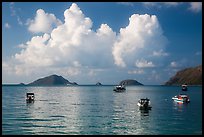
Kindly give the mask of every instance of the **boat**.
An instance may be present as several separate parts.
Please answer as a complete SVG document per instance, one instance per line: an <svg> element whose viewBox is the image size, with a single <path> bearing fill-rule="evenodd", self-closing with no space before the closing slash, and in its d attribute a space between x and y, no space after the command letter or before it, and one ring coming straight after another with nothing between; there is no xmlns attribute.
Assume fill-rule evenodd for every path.
<svg viewBox="0 0 204 137"><path fill-rule="evenodd" d="M186 84L183 84L182 87L182 91L187 91L188 89Z"/></svg>
<svg viewBox="0 0 204 137"><path fill-rule="evenodd" d="M117 85L119 86L115 86L115 89L114 87L113 91L118 92L124 92L126 89L124 85Z"/></svg>
<svg viewBox="0 0 204 137"><path fill-rule="evenodd" d="M185 94L181 94L177 95L173 97L172 96L172 100L176 101L174 102L183 103L189 103L190 101L189 96Z"/></svg>
<svg viewBox="0 0 204 137"><path fill-rule="evenodd" d="M33 102L35 98L34 93L26 93L26 101L29 102Z"/></svg>
<svg viewBox="0 0 204 137"><path fill-rule="evenodd" d="M140 110L149 110L153 107L150 105L150 99L146 98L144 99L143 97L141 100L140 98L137 104L138 105Z"/></svg>

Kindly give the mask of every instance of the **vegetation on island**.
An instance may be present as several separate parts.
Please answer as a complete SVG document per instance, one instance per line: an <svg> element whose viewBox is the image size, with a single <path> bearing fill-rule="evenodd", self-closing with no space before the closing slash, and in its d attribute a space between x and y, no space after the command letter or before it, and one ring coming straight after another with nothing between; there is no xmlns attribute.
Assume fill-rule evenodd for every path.
<svg viewBox="0 0 204 137"><path fill-rule="evenodd" d="M70 82L66 79L61 76L55 75L56 74L48 76L47 77L41 78L35 81L28 84L26 85L31 86L52 86L56 85L54 86L58 85L56 86L71 85L79 85L75 82Z"/></svg>
<svg viewBox="0 0 204 137"><path fill-rule="evenodd" d="M138 85L143 85L143 84L135 80L131 79L126 79L128 80L123 80L118 84L121 85L129 86Z"/></svg>
<svg viewBox="0 0 204 137"><path fill-rule="evenodd" d="M174 76L169 79L170 80L166 82L165 85L180 85L184 84L191 85L202 85L202 63L201 65L194 67L186 68L177 72Z"/></svg>

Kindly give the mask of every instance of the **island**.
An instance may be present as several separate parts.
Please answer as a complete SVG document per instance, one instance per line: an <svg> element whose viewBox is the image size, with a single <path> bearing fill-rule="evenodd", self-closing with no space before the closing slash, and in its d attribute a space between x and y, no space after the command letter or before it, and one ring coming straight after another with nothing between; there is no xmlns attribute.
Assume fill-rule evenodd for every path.
<svg viewBox="0 0 204 137"><path fill-rule="evenodd" d="M165 83L164 85L180 85L184 84L191 85L202 85L202 63L201 65L194 67L186 68L179 71L172 77L166 82Z"/></svg>
<svg viewBox="0 0 204 137"><path fill-rule="evenodd" d="M135 80L131 79L125 79L127 80L122 80L119 84L119 85L132 86L139 85L143 85L143 84Z"/></svg>
<svg viewBox="0 0 204 137"><path fill-rule="evenodd" d="M61 76L59 76L55 74L54 75L46 76L48 77L41 78L37 80L35 80L35 81L28 84L26 85L29 86L58 86L73 85L79 85L75 82L70 82L66 79Z"/></svg>
<svg viewBox="0 0 204 137"><path fill-rule="evenodd" d="M101 86L102 84L99 82L96 83L97 86Z"/></svg>

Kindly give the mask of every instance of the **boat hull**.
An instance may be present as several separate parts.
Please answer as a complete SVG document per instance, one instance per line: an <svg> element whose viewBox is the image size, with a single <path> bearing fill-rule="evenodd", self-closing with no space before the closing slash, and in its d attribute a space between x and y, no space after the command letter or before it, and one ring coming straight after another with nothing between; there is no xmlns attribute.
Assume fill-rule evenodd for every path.
<svg viewBox="0 0 204 137"><path fill-rule="evenodd" d="M182 103L189 103L191 101L188 99L181 99L174 97L171 99L175 101L175 102Z"/></svg>
<svg viewBox="0 0 204 137"><path fill-rule="evenodd" d="M34 101L34 99L26 99L26 102L29 103L33 103Z"/></svg>
<svg viewBox="0 0 204 137"><path fill-rule="evenodd" d="M187 88L182 88L182 91L187 91Z"/></svg>
<svg viewBox="0 0 204 137"><path fill-rule="evenodd" d="M124 89L114 89L115 92L124 92L126 90Z"/></svg>

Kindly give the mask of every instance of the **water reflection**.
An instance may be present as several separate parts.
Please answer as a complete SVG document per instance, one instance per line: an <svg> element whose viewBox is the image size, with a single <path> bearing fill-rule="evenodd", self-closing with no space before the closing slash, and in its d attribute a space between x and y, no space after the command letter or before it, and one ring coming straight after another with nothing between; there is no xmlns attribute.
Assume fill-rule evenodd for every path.
<svg viewBox="0 0 204 137"><path fill-rule="evenodd" d="M180 112L182 112L184 109L188 104L189 103L183 103L173 102L173 109L178 110Z"/></svg>
<svg viewBox="0 0 204 137"><path fill-rule="evenodd" d="M34 102L34 100L26 100L26 103L29 104L33 104Z"/></svg>
<svg viewBox="0 0 204 137"><path fill-rule="evenodd" d="M195 96L193 102L189 104L178 104L167 98L173 96L175 92L172 93L172 87L170 87L169 92L155 90L154 92L151 88L144 87L144 91L141 90L142 87L131 87L126 92L119 94L112 91L112 87L98 87L83 86L79 87L26 87L26 89L17 89L14 93L12 87L10 91L3 91L2 117L3 121L2 125L4 134L118 134L134 134L138 135L153 134L192 134L192 132L197 134L201 133L202 121L202 116L197 114L202 114L202 109L200 109L201 103L197 96ZM151 100L153 108L152 110L139 110L137 103L138 99L144 97L148 96ZM31 103L26 103L25 96L26 92L33 92L36 96L35 102Z"/></svg>
<svg viewBox="0 0 204 137"><path fill-rule="evenodd" d="M141 114L141 116L149 116L149 109L139 109L139 110Z"/></svg>

